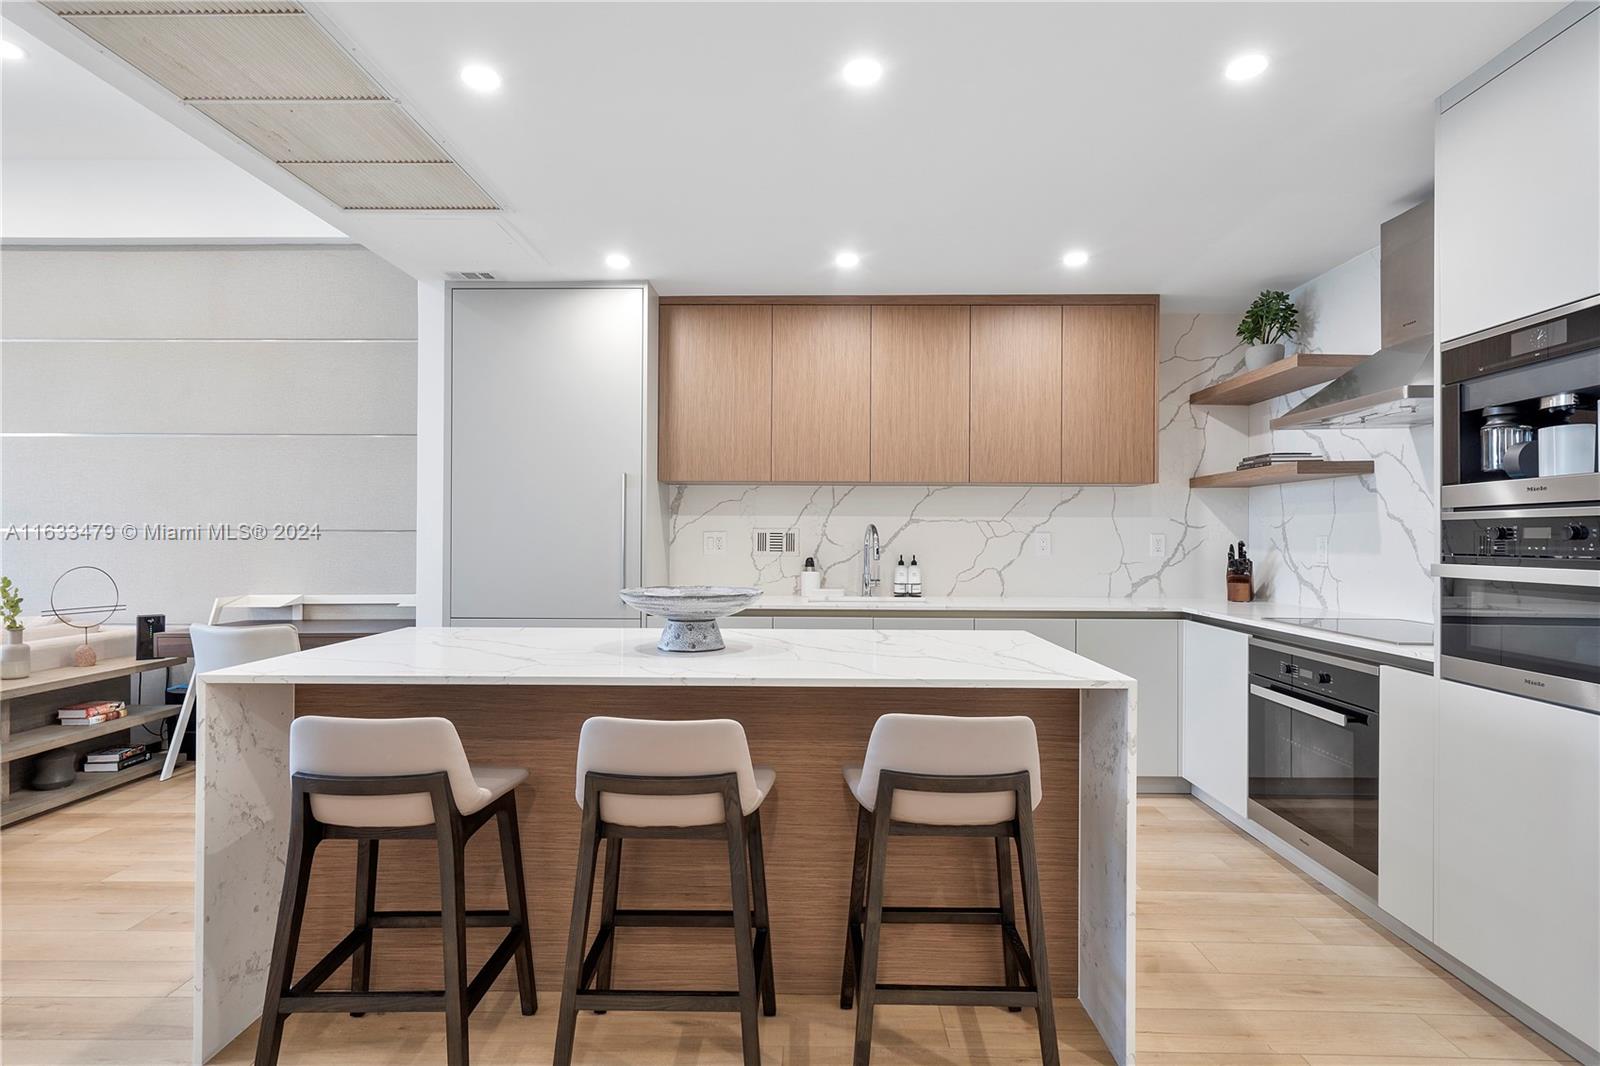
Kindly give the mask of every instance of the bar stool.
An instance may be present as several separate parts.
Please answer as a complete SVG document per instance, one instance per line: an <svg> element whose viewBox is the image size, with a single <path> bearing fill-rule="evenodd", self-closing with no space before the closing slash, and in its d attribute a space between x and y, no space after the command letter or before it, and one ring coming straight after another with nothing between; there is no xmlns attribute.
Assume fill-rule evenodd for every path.
<svg viewBox="0 0 1600 1066"><path fill-rule="evenodd" d="M198 677L207 672L300 651L298 631L293 625L223 626L192 624L189 629L194 663L188 684L164 759L160 780L165 781L171 778L180 754L180 749L198 698ZM196 754L202 740L197 737Z"/></svg>
<svg viewBox="0 0 1600 1066"><path fill-rule="evenodd" d="M522 769L470 766L453 724L444 718L358 719L308 716L295 719L290 727L291 821L287 863L256 1053L256 1066L276 1066L287 1015L299 1012L444 1012L448 1066L469 1066L467 1018L509 962L515 960L521 1012L532 1016L537 1007L515 791L528 775ZM292 979L316 845L329 838L358 840L354 929L297 981ZM446 985L443 991L369 991L374 929L440 928ZM435 839L438 845L441 911L376 910L379 841L386 839ZM498 823L507 899L505 912L466 909L464 847L473 834L492 819ZM471 982L467 979L466 930L469 926L506 927L507 933ZM316 991L348 959L353 959L349 992Z"/></svg>
<svg viewBox="0 0 1600 1066"><path fill-rule="evenodd" d="M752 765L743 728L733 720L657 721L594 717L581 728L577 759L577 799L583 814L575 888L553 1065L571 1066L577 1015L582 1010L736 1011L740 1014L744 1064L760 1066L757 1004L770 1017L776 1009L759 807L774 785L774 771ZM738 991L613 990L611 980L616 934L618 927L732 927ZM731 910L661 910L617 908L623 841L630 838L726 840L731 890ZM598 850L603 839L607 850L600 922L593 944L586 948Z"/></svg>
<svg viewBox="0 0 1600 1066"><path fill-rule="evenodd" d="M842 1009L857 1008L854 1066L869 1066L874 1013L876 1004L981 1005L1036 1009L1044 1066L1059 1066L1035 844L1033 811L1041 799L1039 752L1034 724L1028 717L964 717L887 714L876 721L862 766L844 770L845 782L859 803L840 1003ZM998 907L884 907L885 868L891 835L994 837L998 889ZM1005 986L879 984L877 978L881 930L884 924L998 924L1006 979ZM1029 943L1025 945L1016 927L1010 845L1015 840L1020 864Z"/></svg>

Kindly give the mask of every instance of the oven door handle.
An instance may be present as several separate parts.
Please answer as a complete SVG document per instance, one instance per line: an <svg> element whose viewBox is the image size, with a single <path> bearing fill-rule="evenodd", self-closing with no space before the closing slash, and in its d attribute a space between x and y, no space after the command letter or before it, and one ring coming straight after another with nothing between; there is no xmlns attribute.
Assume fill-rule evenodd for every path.
<svg viewBox="0 0 1600 1066"><path fill-rule="evenodd" d="M1533 584L1595 589L1600 589L1600 570L1559 569L1536 566L1507 566L1456 564L1435 564L1432 568L1433 576L1441 578L1486 581L1513 584Z"/></svg>
<svg viewBox="0 0 1600 1066"><path fill-rule="evenodd" d="M1254 695L1294 711L1300 712L1341 727L1348 727L1352 721L1350 716L1279 692L1258 684L1250 684L1250 692Z"/></svg>

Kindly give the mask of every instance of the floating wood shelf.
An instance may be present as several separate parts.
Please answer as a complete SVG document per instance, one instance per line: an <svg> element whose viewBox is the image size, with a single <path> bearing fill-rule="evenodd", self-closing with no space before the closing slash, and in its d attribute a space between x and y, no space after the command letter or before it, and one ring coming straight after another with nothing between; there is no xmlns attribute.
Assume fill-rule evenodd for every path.
<svg viewBox="0 0 1600 1066"><path fill-rule="evenodd" d="M0 814L0 825L7 825L81 799L113 789L134 780L159 773L164 763L159 752L154 758L121 771L93 773L80 772L72 783L61 789L41 791L22 788L11 794Z"/></svg>
<svg viewBox="0 0 1600 1066"><path fill-rule="evenodd" d="M26 678L0 682L0 699L10 700L41 693L61 690L126 676L145 671L180 665L186 662L185 658L169 657L141 660L126 656L101 659L95 666L85 668L69 666L34 671Z"/></svg>
<svg viewBox="0 0 1600 1066"><path fill-rule="evenodd" d="M12 734L0 756L0 761L9 762L97 737L127 731L136 726L154 726L167 717L175 716L181 708L181 704L132 706L127 716L90 726L76 726L56 725L23 730Z"/></svg>
<svg viewBox="0 0 1600 1066"><path fill-rule="evenodd" d="M1370 461L1342 461L1309 460L1274 463L1267 466L1202 475L1190 478L1190 488L1243 488L1308 481L1339 477L1366 475L1374 472L1374 463Z"/></svg>
<svg viewBox="0 0 1600 1066"><path fill-rule="evenodd" d="M1368 356L1313 353L1300 353L1274 362L1260 369L1245 371L1190 394L1190 403L1197 405L1248 405L1328 382L1364 361Z"/></svg>

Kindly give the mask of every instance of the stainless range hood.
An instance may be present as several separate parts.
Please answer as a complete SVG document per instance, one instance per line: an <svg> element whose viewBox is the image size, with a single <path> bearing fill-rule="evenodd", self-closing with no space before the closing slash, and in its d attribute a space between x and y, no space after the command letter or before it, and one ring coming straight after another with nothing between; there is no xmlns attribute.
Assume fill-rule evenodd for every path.
<svg viewBox="0 0 1600 1066"><path fill-rule="evenodd" d="M1273 419L1270 428L1352 428L1415 425L1431 422L1433 415L1433 339L1432 328L1433 215L1431 199L1384 224L1381 231L1381 315L1383 348L1280 417Z"/></svg>

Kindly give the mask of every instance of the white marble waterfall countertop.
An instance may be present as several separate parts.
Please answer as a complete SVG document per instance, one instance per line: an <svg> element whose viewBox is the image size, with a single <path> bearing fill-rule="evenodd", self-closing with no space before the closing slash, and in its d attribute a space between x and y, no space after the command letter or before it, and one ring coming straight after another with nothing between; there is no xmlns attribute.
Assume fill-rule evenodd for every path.
<svg viewBox="0 0 1600 1066"><path fill-rule="evenodd" d="M750 616L815 615L876 615L917 614L963 616L1129 617L1167 617L1188 618L1252 631L1346 646L1353 649L1373 651L1404 659L1432 662L1433 645L1402 644L1353 636L1331 628L1341 621L1374 617L1371 612L1317 610L1284 603L1262 602L1241 603L1195 598L1062 597L1024 596L895 597L887 595L826 600L789 596L765 595L743 613ZM1282 621L1290 618L1314 623L1298 624Z"/></svg>
<svg viewBox="0 0 1600 1066"><path fill-rule="evenodd" d="M1033 635L1014 631L725 630L726 651L698 653L667 653L656 650L656 631L637 628L572 628L424 627L399 629L208 673L201 678L209 684L464 684L890 687L1131 688L1131 679Z"/></svg>

